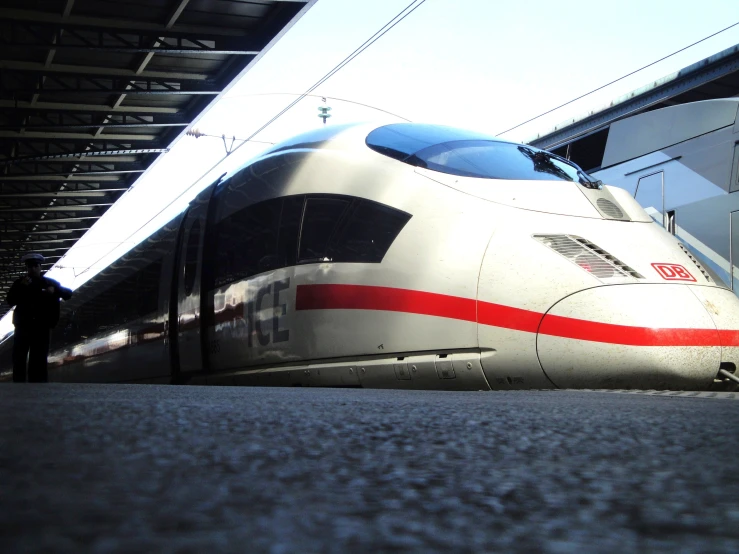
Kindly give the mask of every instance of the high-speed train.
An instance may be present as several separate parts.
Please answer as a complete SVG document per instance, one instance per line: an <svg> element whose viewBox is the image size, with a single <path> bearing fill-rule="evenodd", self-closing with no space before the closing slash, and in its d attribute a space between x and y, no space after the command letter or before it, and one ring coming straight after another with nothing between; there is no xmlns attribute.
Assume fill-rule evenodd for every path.
<svg viewBox="0 0 739 554"><path fill-rule="evenodd" d="M51 381L120 381L315 386L347 386L470 390L571 388L700 389L729 386L739 360L739 300L673 236L658 226L626 190L606 186L563 158L531 147L449 127L405 123L371 127L361 125L324 127L278 145L204 189L181 214L76 291L74 298L63 304L62 319L52 335L49 375Z"/></svg>

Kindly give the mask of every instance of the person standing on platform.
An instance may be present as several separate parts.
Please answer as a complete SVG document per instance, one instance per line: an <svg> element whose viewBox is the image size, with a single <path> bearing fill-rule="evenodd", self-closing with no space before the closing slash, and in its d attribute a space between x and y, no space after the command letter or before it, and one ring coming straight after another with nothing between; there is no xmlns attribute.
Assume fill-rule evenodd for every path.
<svg viewBox="0 0 739 554"><path fill-rule="evenodd" d="M68 300L72 295L72 291L62 286L55 280L42 276L40 264L44 261L44 257L37 253L30 253L21 257L27 268L27 274L15 281L7 295L7 303L14 308L13 323L15 327L13 350L13 382L25 382L27 376L29 382L48 382L47 362L50 340L50 330L58 323L60 312L60 299Z"/></svg>

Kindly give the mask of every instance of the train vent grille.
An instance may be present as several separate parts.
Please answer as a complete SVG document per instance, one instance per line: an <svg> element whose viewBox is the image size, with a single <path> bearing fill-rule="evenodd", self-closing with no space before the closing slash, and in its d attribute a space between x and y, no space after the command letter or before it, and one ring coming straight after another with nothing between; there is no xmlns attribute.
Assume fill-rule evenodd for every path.
<svg viewBox="0 0 739 554"><path fill-rule="evenodd" d="M600 211L607 216L611 218L618 219L622 219L624 215L621 209L617 205L612 202L608 200L603 198L599 198L596 203Z"/></svg>
<svg viewBox="0 0 739 554"><path fill-rule="evenodd" d="M708 283L712 282L711 278L707 272L698 261L694 256L687 248L686 246L681 243L678 243L680 247L683 251L691 260L700 271Z"/></svg>
<svg viewBox="0 0 739 554"><path fill-rule="evenodd" d="M643 279L644 277L635 270L593 243L581 237L573 235L533 235L534 238L598 278L605 281L622 281L626 279Z"/></svg>

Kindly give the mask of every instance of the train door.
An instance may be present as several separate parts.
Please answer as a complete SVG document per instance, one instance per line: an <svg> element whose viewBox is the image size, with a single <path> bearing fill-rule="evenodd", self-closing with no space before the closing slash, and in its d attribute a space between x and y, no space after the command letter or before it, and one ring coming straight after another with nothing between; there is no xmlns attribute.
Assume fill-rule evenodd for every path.
<svg viewBox="0 0 739 554"><path fill-rule="evenodd" d="M639 203L658 225L665 226L664 213L664 171L661 170L639 177L634 197Z"/></svg>
<svg viewBox="0 0 739 554"><path fill-rule="evenodd" d="M201 281L204 236L206 227L207 203L192 205L184 216L181 238L179 246L176 286L176 310L175 325L177 358L179 362L179 371L183 373L201 370L205 366L204 353L202 348Z"/></svg>

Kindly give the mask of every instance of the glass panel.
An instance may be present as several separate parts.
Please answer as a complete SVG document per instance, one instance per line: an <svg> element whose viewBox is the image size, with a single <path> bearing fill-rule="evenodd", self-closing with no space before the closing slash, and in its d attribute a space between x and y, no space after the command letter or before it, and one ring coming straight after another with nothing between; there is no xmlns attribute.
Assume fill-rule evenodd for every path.
<svg viewBox="0 0 739 554"><path fill-rule="evenodd" d="M327 256L334 262L351 262L380 263L392 243L410 218L410 214L367 200L355 200L349 213L344 219L345 223L332 241Z"/></svg>
<svg viewBox="0 0 739 554"><path fill-rule="evenodd" d="M301 263L313 263L322 261L380 263L392 243L411 216L404 212L372 201L342 196L325 196L307 197L300 195L274 199L249 206L227 217L216 225L216 256L214 282L217 287L260 273Z"/></svg>
<svg viewBox="0 0 739 554"><path fill-rule="evenodd" d="M664 220L663 215L664 211L663 178L663 172L661 171L653 174L644 176L639 178L635 195L635 198L658 225L664 226Z"/></svg>
<svg viewBox="0 0 739 554"><path fill-rule="evenodd" d="M197 271L197 262L200 234L200 221L196 220L191 227L186 247L184 274L184 291L186 296L190 296L193 290Z"/></svg>
<svg viewBox="0 0 739 554"><path fill-rule="evenodd" d="M218 223L216 227L216 255L215 282L216 287L256 274L282 267L277 254L277 246L282 199L278 198L247 207L229 216Z"/></svg>
<svg viewBox="0 0 739 554"><path fill-rule="evenodd" d="M400 123L383 126L371 132L366 139L366 144L374 150L383 154L400 160L404 160L413 154L432 145L459 140L493 140L494 137L455 128L435 125L406 123Z"/></svg>
<svg viewBox="0 0 739 554"><path fill-rule="evenodd" d="M553 154L526 146L490 141L457 141L449 143L438 144L421 151L404 161L413 165L449 174L479 178L514 180L540 180L577 182L591 188L600 188L597 180L586 175L580 168Z"/></svg>
<svg viewBox="0 0 739 554"><path fill-rule="evenodd" d="M325 261L332 261L329 257L328 246L334 234L341 224L341 218L349 204L349 200L338 198L324 198L309 198L306 203L305 211L300 240L299 262L306 263Z"/></svg>
<svg viewBox="0 0 739 554"><path fill-rule="evenodd" d="M137 273L136 280L135 303L134 304L140 317L150 314L157 311L159 302L159 288L161 277L162 261L158 260Z"/></svg>
<svg viewBox="0 0 739 554"><path fill-rule="evenodd" d="M558 180L578 182L589 185L593 181L575 166L551 154L534 148L507 143L488 141L456 141L432 146L421 151L408 159L408 163L433 170L456 175L483 178L521 180Z"/></svg>
<svg viewBox="0 0 739 554"><path fill-rule="evenodd" d="M396 124L380 128L367 135L366 144L375 151L412 165L450 174L478 178L520 180L560 180L578 182L588 187L599 188L601 184L583 172L577 165L551 153L528 146L500 141L469 131L439 126L411 124Z"/></svg>
<svg viewBox="0 0 739 554"><path fill-rule="evenodd" d="M159 259L125 278L94 297L76 310L69 329L65 329L64 341L76 340L80 337L87 338L101 332L115 328L156 312L158 308L159 293L162 265L163 260Z"/></svg>
<svg viewBox="0 0 739 554"><path fill-rule="evenodd" d="M280 267L288 267L296 264L300 223L302 216L305 199L303 195L299 196L285 197L283 203L280 224L278 242L278 254Z"/></svg>
<svg viewBox="0 0 739 554"><path fill-rule="evenodd" d="M730 237L731 245L731 262L732 284L732 289L735 293L739 292L739 211L731 212L731 219L730 223L731 233Z"/></svg>

